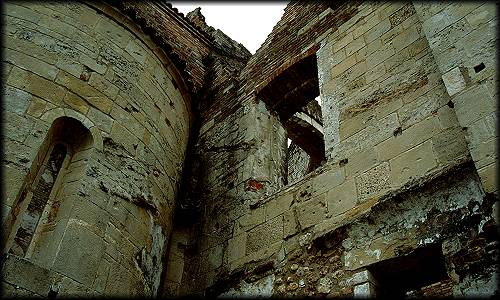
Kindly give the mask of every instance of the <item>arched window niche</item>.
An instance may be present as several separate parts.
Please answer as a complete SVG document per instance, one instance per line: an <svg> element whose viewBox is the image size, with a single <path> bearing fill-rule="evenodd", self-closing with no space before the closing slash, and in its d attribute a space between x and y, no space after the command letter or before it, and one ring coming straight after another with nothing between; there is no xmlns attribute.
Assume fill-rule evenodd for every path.
<svg viewBox="0 0 500 300"><path fill-rule="evenodd" d="M39 262L42 265L50 266L56 251L57 244L62 237L61 233L67 221L64 216L69 214L71 206L64 205L65 198L64 187L70 185L81 178L85 164L93 146L93 140L91 132L79 121L71 117L63 116L54 120L36 156L20 190L10 214L5 222L6 236L3 252L12 254Z"/></svg>

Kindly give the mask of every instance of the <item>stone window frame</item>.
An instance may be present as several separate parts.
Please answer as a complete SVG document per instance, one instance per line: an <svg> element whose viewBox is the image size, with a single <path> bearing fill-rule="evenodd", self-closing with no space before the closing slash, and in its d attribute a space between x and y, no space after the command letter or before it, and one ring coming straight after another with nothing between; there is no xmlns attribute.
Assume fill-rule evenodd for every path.
<svg viewBox="0 0 500 300"><path fill-rule="evenodd" d="M81 151L85 151L89 149L100 149L102 146L102 139L100 135L96 145L95 127L85 116L83 122L81 117L77 118L72 114L63 113L61 114L52 114L50 119L51 125L42 144L40 145L36 156L14 202L13 208L4 222L4 229L7 234L4 237L3 254L8 253L13 245L18 230L21 224L22 214L27 210L29 205L33 199L33 193L38 183L53 150L55 146L59 144L65 147L66 153L56 178L50 192L46 203L43 208L28 246L23 257L28 259L32 257L38 239L45 223L46 225L54 203L62 189L65 177L71 170L68 169L75 154ZM87 136L91 140L87 144L73 145L62 138L55 135L54 129L58 122L64 122L64 118L71 120L66 122L73 122L76 126L80 126L85 129ZM74 146L78 146L79 150L75 149ZM35 174L34 177L29 174Z"/></svg>

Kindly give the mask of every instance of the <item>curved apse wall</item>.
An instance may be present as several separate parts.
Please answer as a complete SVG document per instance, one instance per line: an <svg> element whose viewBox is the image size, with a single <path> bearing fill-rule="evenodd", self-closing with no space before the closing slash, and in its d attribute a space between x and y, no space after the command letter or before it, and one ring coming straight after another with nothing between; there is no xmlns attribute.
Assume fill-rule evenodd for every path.
<svg viewBox="0 0 500 300"><path fill-rule="evenodd" d="M8 254L3 262L4 292L9 295L34 295L95 294L132 296L137 295L155 295L159 286L167 240L170 233L175 201L187 144L190 122L189 100L182 80L168 59L134 23L111 7L99 4L15 2L4 4L4 62L2 66L4 78L3 191L3 225L6 230L3 251ZM50 193L50 199L39 207L40 220L32 224L33 235L17 250L8 247L27 209L37 193L36 186L52 137L51 129L62 117L69 117L76 127L83 125L92 136L92 146L68 156ZM79 131L68 126L63 128L78 138Z"/></svg>

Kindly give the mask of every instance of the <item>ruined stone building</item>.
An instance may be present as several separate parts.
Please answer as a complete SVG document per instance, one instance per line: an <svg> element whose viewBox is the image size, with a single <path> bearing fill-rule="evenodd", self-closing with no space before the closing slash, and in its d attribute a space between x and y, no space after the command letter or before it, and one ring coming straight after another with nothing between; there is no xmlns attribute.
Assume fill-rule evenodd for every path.
<svg viewBox="0 0 500 300"><path fill-rule="evenodd" d="M2 294L8 296L61 297L65 295L154 296L309 296L473 296L498 294L498 186L496 182L497 142L497 6L491 2L291 2L258 51L252 56L243 46L206 22L199 9L184 16L167 2L132 1L60 2L7 1L3 8L2 234Z"/></svg>

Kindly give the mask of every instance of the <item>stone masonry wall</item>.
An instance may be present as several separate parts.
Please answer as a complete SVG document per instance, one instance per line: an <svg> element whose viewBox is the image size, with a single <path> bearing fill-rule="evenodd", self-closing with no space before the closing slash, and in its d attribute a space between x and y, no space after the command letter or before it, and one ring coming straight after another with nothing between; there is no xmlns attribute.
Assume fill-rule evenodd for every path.
<svg viewBox="0 0 500 300"><path fill-rule="evenodd" d="M426 183L445 177L453 170L468 169L469 174L475 174L468 164L471 158L462 127L457 118L456 109L441 79L442 74L432 52L421 21L412 3L390 3L366 3L346 8L349 13L324 34L316 32L315 42L320 44L317 56L326 150L328 162L293 185L285 187L269 197L255 197L256 201L244 201L244 194L236 194L241 204L222 214L223 222L214 221L213 226L224 230L214 231L218 246L211 249L203 256L205 264L191 264L202 270L214 270L194 278L187 289L202 294L217 295L228 290L228 295L250 295L255 291L266 294L279 292L278 270L298 253L304 253L315 241L350 222L361 215L370 213L380 201L391 203L400 194L410 189L417 190ZM279 22L262 47L250 61L240 75L241 91L257 89L274 75L265 71L277 61L266 60L266 56L278 55L270 41L282 30L289 30L275 41L276 47L297 36L301 27L287 27L284 22ZM363 249L348 255L339 253L340 269L354 271L377 261L393 257L394 253L378 257L376 249ZM479 201L488 198L480 215L482 224L493 221L492 206L494 201L484 195L483 187L479 185L474 197ZM260 85L244 79L259 63L263 67ZM260 131L259 124L239 122L233 134L248 130ZM298 5L288 7L282 20L292 19L303 13ZM293 278L285 286L287 293L302 288L305 283ZM367 258L361 263L349 262L349 257L355 258L366 252ZM388 222L396 222L391 208L384 212ZM353 286L346 285L339 295L351 295ZM315 16L312 12L299 22L313 22ZM246 101L253 98L242 92L239 101ZM268 144L256 142L256 149L264 149ZM215 180L223 186L225 178L222 174ZM389 232L384 231L379 239L390 239ZM367 242L355 242L353 247L363 247ZM454 282L464 284L468 279L464 277ZM460 211L461 204L454 203L454 210ZM407 243L411 249L418 248L418 244ZM469 285L477 284L476 279L470 279ZM265 115L267 108L263 107L261 112ZM220 126L217 133L226 128ZM374 223L380 224L382 218ZM232 214L236 211L245 213Z"/></svg>
<svg viewBox="0 0 500 300"><path fill-rule="evenodd" d="M496 99L498 94L497 85L498 76L497 65L497 7L494 3L486 2L476 2L472 3L430 5L426 4L415 4L415 9L422 23L422 27L437 65L442 75L442 79L453 104L460 125L465 133L469 150L477 168L486 191L498 194L496 169L497 157L498 131L496 130L498 109Z"/></svg>
<svg viewBox="0 0 500 300"><path fill-rule="evenodd" d="M38 254L25 257L10 255L3 262L3 289L7 295L100 295L128 296L137 295L155 295L159 287L164 264L164 256L172 226L172 220L191 122L189 95L179 73L165 55L140 28L112 7L101 4L8 2L3 9L4 25L2 35L4 46L3 79L4 112L3 159L4 173L3 208L5 221L20 203L16 202L21 187L29 171L53 121L65 115L77 120L90 130L93 140L92 147L85 154L74 156L71 170L61 188L60 203L53 226L45 227L47 238L35 240Z"/></svg>

